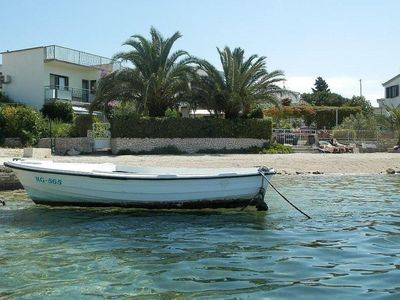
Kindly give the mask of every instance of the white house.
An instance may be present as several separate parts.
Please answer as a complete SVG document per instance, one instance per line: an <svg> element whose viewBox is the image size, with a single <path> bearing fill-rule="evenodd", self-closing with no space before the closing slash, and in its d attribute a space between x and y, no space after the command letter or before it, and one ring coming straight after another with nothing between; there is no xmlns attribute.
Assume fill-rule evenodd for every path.
<svg viewBox="0 0 400 300"><path fill-rule="evenodd" d="M2 74L2 66L0 63L0 92L2 92L2 77L3 79Z"/></svg>
<svg viewBox="0 0 400 300"><path fill-rule="evenodd" d="M277 95L280 101L284 100L285 99L289 99L292 105L299 104L301 100L301 94L298 92L290 90L287 90L284 86L282 93Z"/></svg>
<svg viewBox="0 0 400 300"><path fill-rule="evenodd" d="M384 88L385 94L385 98L377 99L378 104L380 109L383 109L385 105L391 107L389 106L399 107L400 105L400 96L399 92L400 80L400 74L381 84Z"/></svg>
<svg viewBox="0 0 400 300"><path fill-rule="evenodd" d="M93 101L97 82L104 75L120 67L120 63L114 63L111 59L80 51L55 45L44 46L19 50L2 52L1 80L2 84L2 92L14 101L26 104L34 107L40 109L44 103L59 100L71 101L73 105L84 106Z"/></svg>

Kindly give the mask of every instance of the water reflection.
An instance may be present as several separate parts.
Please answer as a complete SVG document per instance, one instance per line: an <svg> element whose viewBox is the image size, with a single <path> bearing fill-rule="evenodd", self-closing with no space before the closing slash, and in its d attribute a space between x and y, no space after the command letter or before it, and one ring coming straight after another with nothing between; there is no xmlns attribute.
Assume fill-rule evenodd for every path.
<svg viewBox="0 0 400 300"><path fill-rule="evenodd" d="M275 184L287 197L313 217L308 221L270 191L270 211L266 213L221 211L171 212L136 211L119 209L55 208L34 205L23 193L1 193L0 197L8 203L0 211L0 297L23 298L63 297L72 298L136 297L151 298L283 298L325 298L332 293L341 298L376 298L398 296L399 261L400 229L399 177L390 176L364 177L341 176L299 177L282 176L275 179Z"/></svg>

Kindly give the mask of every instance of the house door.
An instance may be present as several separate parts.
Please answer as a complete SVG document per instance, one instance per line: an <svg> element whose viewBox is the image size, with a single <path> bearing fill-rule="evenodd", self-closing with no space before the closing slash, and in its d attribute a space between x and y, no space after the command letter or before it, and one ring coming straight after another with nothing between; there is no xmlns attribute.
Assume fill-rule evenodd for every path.
<svg viewBox="0 0 400 300"><path fill-rule="evenodd" d="M82 80L82 101L85 102L89 102L89 81L87 80Z"/></svg>

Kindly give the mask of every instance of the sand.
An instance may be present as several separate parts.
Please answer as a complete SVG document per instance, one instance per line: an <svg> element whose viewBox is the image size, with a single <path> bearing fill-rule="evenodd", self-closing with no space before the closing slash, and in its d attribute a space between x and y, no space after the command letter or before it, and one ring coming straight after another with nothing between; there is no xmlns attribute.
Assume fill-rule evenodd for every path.
<svg viewBox="0 0 400 300"><path fill-rule="evenodd" d="M52 160L63 162L93 162L122 164L135 166L186 167L203 167L207 168L230 167L245 167L262 166L273 167L279 174L306 174L319 173L327 175L332 174L386 174L387 169L391 168L399 172L400 170L400 153L374 153L352 154L329 154L298 153L294 154L280 154L270 155L266 154L262 155L258 154L222 155L128 155L121 156L99 155L73 156L54 156ZM0 164L11 157L1 157L1 148L0 150Z"/></svg>

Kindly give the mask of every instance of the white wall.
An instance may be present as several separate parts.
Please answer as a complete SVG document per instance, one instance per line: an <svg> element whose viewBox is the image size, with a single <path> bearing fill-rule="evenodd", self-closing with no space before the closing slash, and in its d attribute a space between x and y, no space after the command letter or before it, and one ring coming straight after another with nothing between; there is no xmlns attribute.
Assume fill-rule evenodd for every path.
<svg viewBox="0 0 400 300"><path fill-rule="evenodd" d="M44 48L34 48L32 49L3 53L2 58L3 65L2 70L3 75L11 75L11 83L3 84L2 88L4 93L14 101L24 103L39 109L41 108L44 102L44 94L42 77L44 66L43 68L44 54Z"/></svg>
<svg viewBox="0 0 400 300"><path fill-rule="evenodd" d="M379 99L377 100L380 108L381 107L384 105L387 106L392 106L396 107L400 106L400 93L399 96L392 98L387 98ZM398 76L394 78L392 78L394 79L389 81L383 86L384 88L384 97L386 97L386 88L391 86L398 85L400 90L400 77Z"/></svg>
<svg viewBox="0 0 400 300"><path fill-rule="evenodd" d="M7 52L2 54L2 60L3 64L1 68L3 75L11 75L11 83L2 85L2 91L14 101L26 104L32 106L38 110L43 106L45 98L45 86L50 85L50 74L65 76L69 78L69 87L72 88L82 89L82 80L99 80L101 76L101 70L59 61L44 61L45 51L43 47Z"/></svg>
<svg viewBox="0 0 400 300"><path fill-rule="evenodd" d="M96 69L77 65L72 64L58 61L51 61L44 64L43 83L43 87L50 85L50 74L54 74L69 77L69 88L75 88L82 89L82 79L89 80L99 80L102 71Z"/></svg>

